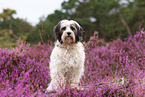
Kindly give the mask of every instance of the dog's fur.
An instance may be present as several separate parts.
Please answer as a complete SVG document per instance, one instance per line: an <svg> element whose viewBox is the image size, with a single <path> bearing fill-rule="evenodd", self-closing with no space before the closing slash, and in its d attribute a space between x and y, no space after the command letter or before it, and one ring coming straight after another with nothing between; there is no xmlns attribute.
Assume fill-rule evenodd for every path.
<svg viewBox="0 0 145 97"><path fill-rule="evenodd" d="M54 91L56 91L60 89L58 88L64 89L66 85L67 84L69 83L72 88L78 87L78 85L80 81L80 79L83 74L84 70L85 54L83 45L80 41L80 39L82 39L83 32L84 32L82 28L76 21L70 20L61 20L54 28L54 32L57 40L55 44L55 46L51 54L50 59L50 65L49 63L51 81L47 89L47 92Z"/></svg>

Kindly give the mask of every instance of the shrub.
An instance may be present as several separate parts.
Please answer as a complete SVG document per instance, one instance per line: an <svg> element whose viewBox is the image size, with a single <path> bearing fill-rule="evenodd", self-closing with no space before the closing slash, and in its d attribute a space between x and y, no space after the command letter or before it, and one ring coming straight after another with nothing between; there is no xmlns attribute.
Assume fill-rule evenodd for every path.
<svg viewBox="0 0 145 97"><path fill-rule="evenodd" d="M49 81L49 76L48 72L49 72L48 66L50 53L52 48L53 47L47 44L39 46L37 46L37 48L32 47L31 48L29 44L23 43L16 48L11 50L4 49L0 49L0 73L1 71L0 78L0 86L2 87L0 90L1 97L2 96L9 96L13 95L14 96L27 95L32 94L38 90L45 91L45 87L46 88Z"/></svg>
<svg viewBox="0 0 145 97"><path fill-rule="evenodd" d="M0 49L0 96L18 97L21 96L30 97L30 96L34 97L57 96L61 97L68 96L86 97L86 96L90 97L99 96L97 97L104 96L144 96L145 94L145 55L145 31L135 33L137 34L132 37L130 36L123 41L120 39L114 41L110 43L106 46L98 46L98 36L92 36L89 41L84 43L86 50L86 54L85 73L81 80L80 86L85 90L70 89L70 87L66 88L66 89L61 91L54 94L45 93L45 90L50 80L48 64L49 64L49 58L52 48L52 46L48 44L38 45L32 46L26 43L23 43L16 48L11 50L5 49Z"/></svg>
<svg viewBox="0 0 145 97"><path fill-rule="evenodd" d="M111 84L116 84L115 82L122 78L124 78L126 83L127 83L128 88L124 88L120 89L123 90L123 94L126 94L126 96L131 95L136 96L138 95L143 96L145 93L145 92L143 92L145 89L145 76L144 72L145 68L145 59L144 61L145 55L145 32L143 31L139 32L137 32L135 36L134 34L134 37L129 36L128 38L123 41L120 39L114 41L109 44L110 45L104 46L98 46L96 40L97 36L94 35L94 36L89 39L91 40L87 43L85 43L87 52L86 57L86 64L85 75L83 80L82 83L87 84L85 83L92 85L92 86L97 85L101 83L105 83L105 85L111 82L113 83ZM115 89L114 94L117 88L112 88ZM96 42L90 42L91 41L95 41ZM138 87L139 89L136 88ZM91 49L90 47L91 45Z"/></svg>

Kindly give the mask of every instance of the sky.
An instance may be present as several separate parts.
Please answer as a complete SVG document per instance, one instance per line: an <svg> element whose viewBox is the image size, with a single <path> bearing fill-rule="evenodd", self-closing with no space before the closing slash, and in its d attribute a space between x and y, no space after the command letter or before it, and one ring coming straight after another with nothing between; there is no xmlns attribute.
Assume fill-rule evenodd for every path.
<svg viewBox="0 0 145 97"><path fill-rule="evenodd" d="M8 8L15 10L16 10L16 15L14 15L15 18L18 17L27 21L31 24L35 26L39 21L39 20L42 16L46 17L50 14L55 13L53 12L57 9L61 9L61 3L65 0L0 0L0 13L2 13L3 9Z"/></svg>

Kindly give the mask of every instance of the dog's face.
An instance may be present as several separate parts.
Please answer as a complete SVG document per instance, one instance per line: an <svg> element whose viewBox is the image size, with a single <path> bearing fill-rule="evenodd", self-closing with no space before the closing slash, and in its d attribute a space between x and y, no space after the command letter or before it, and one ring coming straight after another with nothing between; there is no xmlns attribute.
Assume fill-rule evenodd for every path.
<svg viewBox="0 0 145 97"><path fill-rule="evenodd" d="M70 20L63 20L61 21L54 27L54 31L56 39L62 44L63 43L68 44L77 43L82 38L83 32L84 32L82 28L76 21Z"/></svg>

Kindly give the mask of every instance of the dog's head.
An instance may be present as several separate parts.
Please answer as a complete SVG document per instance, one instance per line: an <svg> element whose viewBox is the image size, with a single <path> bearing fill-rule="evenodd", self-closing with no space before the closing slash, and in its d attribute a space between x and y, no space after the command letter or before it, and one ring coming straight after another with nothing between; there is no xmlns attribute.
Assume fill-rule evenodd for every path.
<svg viewBox="0 0 145 97"><path fill-rule="evenodd" d="M69 44L76 43L82 39L83 32L84 32L82 28L76 21L72 20L62 20L54 27L54 31L56 39L62 44L62 43Z"/></svg>

